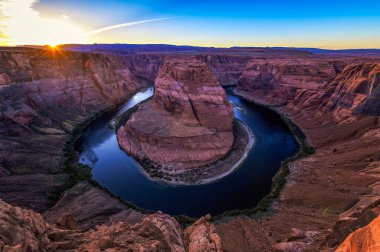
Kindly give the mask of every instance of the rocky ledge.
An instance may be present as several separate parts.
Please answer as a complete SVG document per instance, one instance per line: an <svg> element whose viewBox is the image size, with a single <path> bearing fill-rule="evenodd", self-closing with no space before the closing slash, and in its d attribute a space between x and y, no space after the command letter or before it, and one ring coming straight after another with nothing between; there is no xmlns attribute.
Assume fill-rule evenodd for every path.
<svg viewBox="0 0 380 252"><path fill-rule="evenodd" d="M222 251L220 238L216 232L216 228L211 222L211 216L207 215L201 218L192 225L184 229L180 225L174 218L161 212L149 215L134 222L121 218L111 223L100 225L87 230L82 230L77 226L75 216L71 214L64 215L53 224L47 223L42 216L34 211L12 206L0 200L0 251L116 251L172 251L181 252L190 251L194 252L209 251L219 252Z"/></svg>
<svg viewBox="0 0 380 252"><path fill-rule="evenodd" d="M185 58L167 58L155 81L155 90L153 99L141 105L135 113L131 115L128 121L118 129L117 134L119 143L123 150L155 168L159 168L158 173L162 172L168 176L184 172L211 164L225 157L234 146L234 110L227 100L225 92L207 65L194 57Z"/></svg>

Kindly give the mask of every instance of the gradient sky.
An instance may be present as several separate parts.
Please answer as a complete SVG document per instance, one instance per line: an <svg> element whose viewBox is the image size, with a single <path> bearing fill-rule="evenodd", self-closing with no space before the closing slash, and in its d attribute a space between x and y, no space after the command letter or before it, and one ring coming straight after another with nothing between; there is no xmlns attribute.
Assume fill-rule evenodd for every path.
<svg viewBox="0 0 380 252"><path fill-rule="evenodd" d="M158 43L225 47L234 46L282 46L332 48L380 48L380 0L321 0L317 1L291 0L244 1L204 0L183 1L167 0L118 0L0 0L0 44L43 44L74 43Z"/></svg>

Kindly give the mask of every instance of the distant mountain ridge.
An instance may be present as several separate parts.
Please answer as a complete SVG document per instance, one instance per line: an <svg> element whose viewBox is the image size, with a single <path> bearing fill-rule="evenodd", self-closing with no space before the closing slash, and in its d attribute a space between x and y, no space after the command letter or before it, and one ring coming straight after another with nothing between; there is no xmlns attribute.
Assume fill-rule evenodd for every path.
<svg viewBox="0 0 380 252"><path fill-rule="evenodd" d="M118 52L122 51L145 52L207 52L227 50L276 50L297 51L318 54L380 54L380 49L372 48L364 49L366 48L358 49L327 49L303 47L242 47L238 46L228 47L208 47L184 45L158 44L65 44L60 46L60 48L66 50L86 52L95 51L118 51ZM22 47L41 48L45 46L29 45L23 45Z"/></svg>

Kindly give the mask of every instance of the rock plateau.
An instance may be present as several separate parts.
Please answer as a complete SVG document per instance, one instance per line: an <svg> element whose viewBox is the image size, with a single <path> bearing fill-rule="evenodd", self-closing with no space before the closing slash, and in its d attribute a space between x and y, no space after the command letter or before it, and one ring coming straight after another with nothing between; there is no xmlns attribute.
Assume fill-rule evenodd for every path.
<svg viewBox="0 0 380 252"><path fill-rule="evenodd" d="M142 160L147 160L171 170L182 170L200 167L218 160L226 156L231 149L234 141L233 130L234 113L232 107L227 100L225 92L209 68L205 63L191 57L178 59L167 59L158 74L155 81L155 89L153 99L141 105L125 124L118 129L118 141L121 147L128 153Z"/></svg>

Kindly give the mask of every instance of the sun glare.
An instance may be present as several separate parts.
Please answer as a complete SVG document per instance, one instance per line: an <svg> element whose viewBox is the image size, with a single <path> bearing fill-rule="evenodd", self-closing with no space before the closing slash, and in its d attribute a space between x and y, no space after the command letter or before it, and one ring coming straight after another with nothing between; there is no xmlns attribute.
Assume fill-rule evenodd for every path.
<svg viewBox="0 0 380 252"><path fill-rule="evenodd" d="M2 24L5 28L5 34L8 39L8 44L18 45L25 44L36 44L45 45L47 44L54 48L57 44L72 43L85 43L86 41L83 30L69 19L63 19L60 17L55 18L57 19L42 17L40 13L34 10L33 5L37 2L34 0L11 0L0 3L0 10L2 13L6 13L6 17Z"/></svg>

